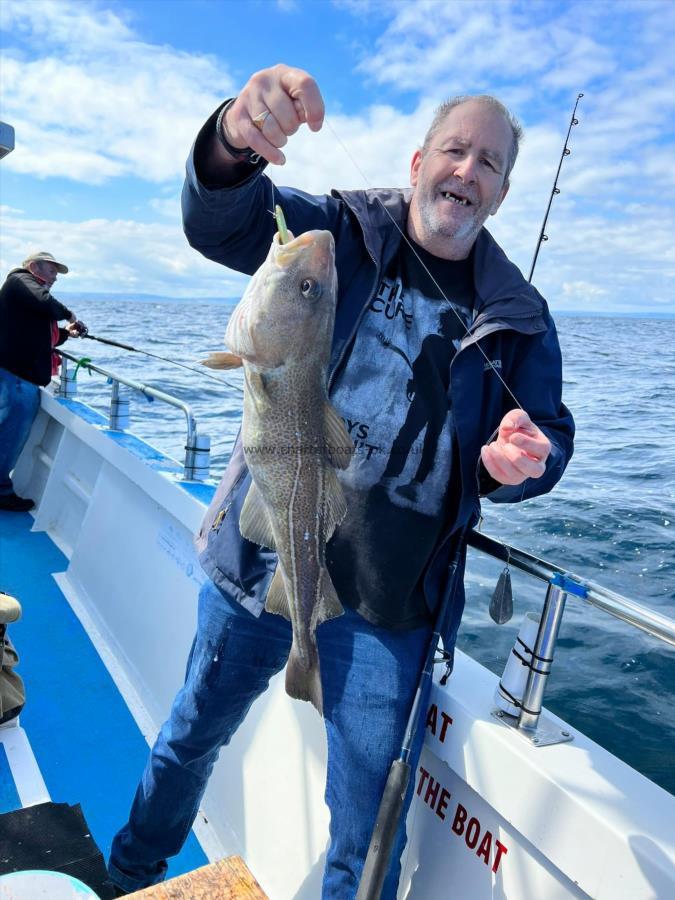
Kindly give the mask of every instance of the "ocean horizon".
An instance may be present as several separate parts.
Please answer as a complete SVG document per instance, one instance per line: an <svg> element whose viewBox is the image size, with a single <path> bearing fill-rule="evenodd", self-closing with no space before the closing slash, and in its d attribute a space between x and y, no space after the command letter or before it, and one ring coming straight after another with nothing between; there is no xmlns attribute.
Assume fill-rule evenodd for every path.
<svg viewBox="0 0 675 900"><path fill-rule="evenodd" d="M194 303L203 303L211 305L230 305L239 301L241 294L222 296L204 296L186 297L136 293L112 293L74 292L62 291L57 288L55 295L67 305L74 304L78 301L93 302L110 302L167 303L175 304ZM661 310L636 311L634 310L621 312L617 311L560 309L551 306L551 312L555 319L561 317L618 318L675 319L675 302L673 311Z"/></svg>

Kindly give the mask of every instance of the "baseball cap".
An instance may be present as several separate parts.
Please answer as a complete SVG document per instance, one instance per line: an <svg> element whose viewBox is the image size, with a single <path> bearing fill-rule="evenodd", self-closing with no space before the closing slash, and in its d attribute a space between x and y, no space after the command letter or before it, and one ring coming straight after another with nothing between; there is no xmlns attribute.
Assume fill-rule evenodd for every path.
<svg viewBox="0 0 675 900"><path fill-rule="evenodd" d="M39 251L31 254L26 258L22 264L25 269L30 262L49 262L54 264L60 274L67 274L69 270L66 265L56 260L52 254L45 251Z"/></svg>

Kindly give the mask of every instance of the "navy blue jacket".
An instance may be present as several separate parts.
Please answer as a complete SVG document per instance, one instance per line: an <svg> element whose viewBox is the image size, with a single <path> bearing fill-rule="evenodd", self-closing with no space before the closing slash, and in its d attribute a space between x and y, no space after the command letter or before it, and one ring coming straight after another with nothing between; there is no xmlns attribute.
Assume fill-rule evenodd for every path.
<svg viewBox="0 0 675 900"><path fill-rule="evenodd" d="M486 229L482 229L477 239L474 256L476 298L473 323L452 362L449 390L457 436L462 489L457 514L440 538L424 575L425 598L432 612L449 587L448 568L454 538L462 529L478 521L481 493L496 502L515 502L548 492L558 482L573 451L574 420L561 401L561 357L556 331L544 300L505 255ZM310 229L329 229L335 238L338 279L338 300L328 387L345 363L356 331L402 238L392 219L405 230L410 193L398 190L334 192L329 196L312 196L291 188L278 188L258 169L234 187L208 189L198 181L191 155L182 197L185 234L190 244L208 258L250 275L264 262L276 228L269 211L279 202L290 228L296 235ZM239 437L196 541L205 573L227 594L259 616L276 562L275 554L244 539L239 532L239 516L250 482ZM552 447L544 475L516 487L497 485L480 465L480 449L492 436L505 413L517 406L485 359L493 363L523 408L550 439ZM444 639L446 650L453 646L465 599L460 577Z"/></svg>

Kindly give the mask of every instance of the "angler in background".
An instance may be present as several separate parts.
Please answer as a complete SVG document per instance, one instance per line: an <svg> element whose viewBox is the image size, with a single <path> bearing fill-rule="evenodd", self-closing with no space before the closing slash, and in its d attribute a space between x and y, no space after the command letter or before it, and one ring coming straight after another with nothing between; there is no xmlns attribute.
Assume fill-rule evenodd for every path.
<svg viewBox="0 0 675 900"><path fill-rule="evenodd" d="M465 600L462 582L465 531L478 521L481 495L497 502L516 502L548 492L558 482L572 453L574 424L561 398L562 376L558 339L545 302L482 226L506 198L521 129L501 103L490 97L457 98L441 105L410 165L411 190L336 191L316 197L291 188L277 188L263 172L267 164L286 161L280 149L303 124L318 132L325 118L319 86L305 71L280 65L253 74L240 94L217 109L201 129L189 159L183 194L184 227L189 242L208 258L250 275L264 263L276 227L270 213L279 203L295 236L316 228L333 233L339 297L329 369L328 397L344 422L356 450L347 468L337 473L348 510L326 547L326 566L345 613L317 627L328 757L326 800L332 816L322 895L325 900L354 899L391 761L398 755L437 612L449 598L451 613L441 636L450 661ZM273 675L285 666L292 642L289 622L263 609L276 561L273 553L240 536L240 514L251 483L240 439L199 534L200 560L208 578L200 593L198 629L183 686L153 748L127 822L114 839L109 870L120 891L134 891L164 878L167 857L177 853L188 835L215 760ZM395 899L405 838L404 815L381 897Z"/></svg>
<svg viewBox="0 0 675 900"><path fill-rule="evenodd" d="M68 274L68 268L49 253L42 251L29 255L21 266L10 271L0 290L0 510L21 512L31 510L34 501L15 495L10 476L26 441L39 408L39 386L46 386L58 371L59 361L53 349L69 338L86 334L86 327L73 312L57 300L50 292L58 274ZM66 328L59 328L58 321L67 320Z"/></svg>

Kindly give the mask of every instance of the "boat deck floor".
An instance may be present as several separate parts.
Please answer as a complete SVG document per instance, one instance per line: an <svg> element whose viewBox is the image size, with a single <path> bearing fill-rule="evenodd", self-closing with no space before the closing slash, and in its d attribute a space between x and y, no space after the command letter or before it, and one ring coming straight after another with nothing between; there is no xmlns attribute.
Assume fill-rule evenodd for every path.
<svg viewBox="0 0 675 900"><path fill-rule="evenodd" d="M18 599L23 607L23 618L7 628L20 659L17 669L26 686L26 704L20 715L20 725L26 733L49 796L53 801L80 805L96 842L106 859L115 833L125 820L148 755L148 745L87 634L52 576L67 569L67 559L45 533L31 531L33 520L29 514L0 512L0 588ZM0 742L0 814L21 807L20 793L4 747ZM177 876L209 862L192 832L181 854L169 862L169 876ZM0 727L0 739L9 745L20 728Z"/></svg>

